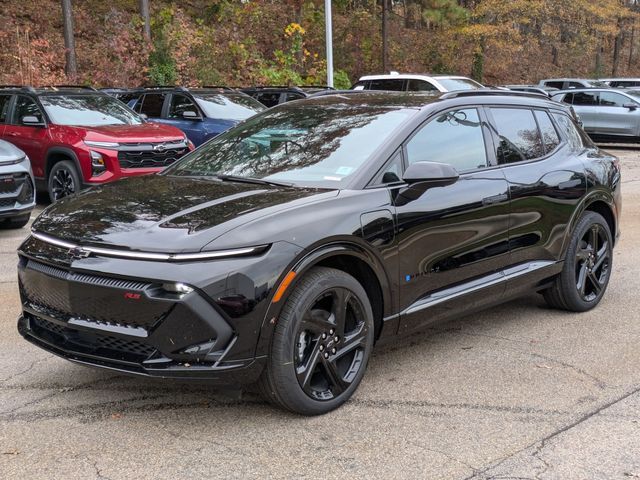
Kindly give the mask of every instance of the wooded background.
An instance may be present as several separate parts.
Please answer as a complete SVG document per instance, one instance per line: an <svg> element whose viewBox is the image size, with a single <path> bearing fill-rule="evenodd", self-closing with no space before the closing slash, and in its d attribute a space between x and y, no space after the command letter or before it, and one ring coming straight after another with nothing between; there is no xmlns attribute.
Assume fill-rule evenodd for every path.
<svg viewBox="0 0 640 480"><path fill-rule="evenodd" d="M258 84L326 84L324 41L324 1L291 0L187 0L183 1L145 0L0 0L0 83L42 85L78 82L98 86L137 86L145 84L216 85L242 86ZM454 73L468 75L488 84L527 83L554 76L600 77L617 76L640 76L640 0L334 0L333 4L335 82L338 87L349 87L360 75L383 72L382 19L386 17L387 68L410 73ZM62 8L71 7L67 20L70 34L65 48ZM144 20L145 3L150 12L148 25Z"/></svg>

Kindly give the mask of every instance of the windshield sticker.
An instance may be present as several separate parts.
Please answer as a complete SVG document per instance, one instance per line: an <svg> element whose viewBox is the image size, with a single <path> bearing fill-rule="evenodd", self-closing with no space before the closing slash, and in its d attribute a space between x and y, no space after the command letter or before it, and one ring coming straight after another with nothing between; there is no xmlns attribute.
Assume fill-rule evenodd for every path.
<svg viewBox="0 0 640 480"><path fill-rule="evenodd" d="M342 177L326 176L323 177L324 180L335 181L341 181L342 179Z"/></svg>
<svg viewBox="0 0 640 480"><path fill-rule="evenodd" d="M334 172L338 175L346 176L350 174L353 170L353 167L345 166L341 166Z"/></svg>

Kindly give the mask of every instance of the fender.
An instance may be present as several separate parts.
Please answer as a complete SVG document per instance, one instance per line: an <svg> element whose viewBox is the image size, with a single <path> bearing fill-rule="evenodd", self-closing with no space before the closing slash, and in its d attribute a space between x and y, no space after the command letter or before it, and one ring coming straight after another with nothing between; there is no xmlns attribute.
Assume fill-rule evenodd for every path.
<svg viewBox="0 0 640 480"><path fill-rule="evenodd" d="M48 149L46 155L46 167L47 177L44 178L45 184L48 182L48 175L50 171L49 162L51 155L56 154L62 154L69 157L73 161L80 176L81 188L86 188L86 185L84 181L84 173L77 155L72 149L68 147L59 146L55 146Z"/></svg>
<svg viewBox="0 0 640 480"><path fill-rule="evenodd" d="M568 228L566 229L562 244L560 261L564 261L569 245L570 239L580 218L590 205L597 201L603 201L611 210L617 227L617 220L618 222L617 210L613 196L608 192L602 189L593 189L584 196L578 206L576 207L570 220ZM611 232L611 233L615 243L616 232Z"/></svg>
<svg viewBox="0 0 640 480"><path fill-rule="evenodd" d="M314 247L306 249L286 268L281 273L272 291L269 306L266 311L261 328L256 350L256 356L267 355L275 324L280 313L287 299L299 281L307 271L323 260L340 255L349 255L364 261L372 269L375 274L381 289L383 298L383 319L395 313L391 292L391 283L387 272L378 256L356 238L351 238L347 240L337 240ZM279 286L292 270L296 274L280 300L274 303L273 298Z"/></svg>

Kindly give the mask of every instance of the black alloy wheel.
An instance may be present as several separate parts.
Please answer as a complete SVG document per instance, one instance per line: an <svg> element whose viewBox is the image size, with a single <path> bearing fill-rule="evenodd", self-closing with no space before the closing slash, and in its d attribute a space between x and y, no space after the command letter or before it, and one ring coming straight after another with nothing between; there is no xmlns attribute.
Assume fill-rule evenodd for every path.
<svg viewBox="0 0 640 480"><path fill-rule="evenodd" d="M53 203L60 199L75 193L80 190L80 181L79 176L73 163L67 160L58 162L54 165L49 175L48 184L48 189L51 202Z"/></svg>
<svg viewBox="0 0 640 480"><path fill-rule="evenodd" d="M580 241L576 254L575 270L576 280L576 287L582 299L586 302L590 302L597 298L602 290L606 287L608 280L610 270L611 256L611 249L609 245L608 236L600 224L594 223L589 230L585 233Z"/></svg>
<svg viewBox="0 0 640 480"><path fill-rule="evenodd" d="M562 272L558 276L550 288L542 292L546 301L550 306L566 310L580 312L588 310L596 306L600 301L607 287L611 273L613 258L612 251L613 245L612 236L609 226L603 217L596 212L586 211L578 222L573 233L566 255Z"/></svg>
<svg viewBox="0 0 640 480"><path fill-rule="evenodd" d="M264 396L278 405L291 411L306 415L315 415L329 412L348 400L362 379L373 346L374 328L372 309L365 291L357 280L344 272L332 268L316 267L303 277L288 299L279 317L273 337L269 361L259 385Z"/></svg>

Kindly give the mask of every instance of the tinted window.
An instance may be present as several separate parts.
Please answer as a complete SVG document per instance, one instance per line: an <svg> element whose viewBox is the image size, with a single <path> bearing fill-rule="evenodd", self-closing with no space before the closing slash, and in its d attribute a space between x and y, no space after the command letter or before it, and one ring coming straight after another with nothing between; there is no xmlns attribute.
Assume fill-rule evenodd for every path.
<svg viewBox="0 0 640 480"><path fill-rule="evenodd" d="M188 111L193 112L200 116L197 108L193 102L189 98L184 95L178 94L172 94L168 115L169 118L184 118L183 116L184 112Z"/></svg>
<svg viewBox="0 0 640 480"><path fill-rule="evenodd" d="M542 137L542 139L546 154L552 151L560 144L560 140L556 130L549 116L546 112L536 110L535 115Z"/></svg>
<svg viewBox="0 0 640 480"><path fill-rule="evenodd" d="M599 95L600 102L600 106L617 107L622 107L628 103L633 103L630 99L620 94L612 92L601 92Z"/></svg>
<svg viewBox="0 0 640 480"><path fill-rule="evenodd" d="M142 105L139 111L149 117L155 117L157 118L162 116L162 109L164 101L166 94L157 93L152 94L146 93L142 100Z"/></svg>
<svg viewBox="0 0 640 480"><path fill-rule="evenodd" d="M586 86L579 82L575 82L571 81L572 82L567 82L567 87L565 88L582 88Z"/></svg>
<svg viewBox="0 0 640 480"><path fill-rule="evenodd" d="M289 93L285 94L285 101L289 101L301 99L306 97L305 96L301 94L295 93Z"/></svg>
<svg viewBox="0 0 640 480"><path fill-rule="evenodd" d="M22 118L26 116L36 116L41 123L43 119L42 113L36 104L33 99L25 96L18 96L18 99L16 103L13 119L13 122L17 124L22 124Z"/></svg>
<svg viewBox="0 0 640 480"><path fill-rule="evenodd" d="M422 161L426 161L446 163L461 171L485 167L487 163L487 159L482 126L477 109L461 109L445 113L432 120L415 135L410 140L406 146L409 164Z"/></svg>
<svg viewBox="0 0 640 480"><path fill-rule="evenodd" d="M497 157L499 162L504 164L533 159L543 156L545 153L538 128L532 111L527 109L513 108L490 108L496 124L497 131L500 141L497 150Z"/></svg>
<svg viewBox="0 0 640 480"><path fill-rule="evenodd" d="M594 92L575 92L573 95L573 99L572 104L578 106L592 106L598 104L598 93Z"/></svg>
<svg viewBox="0 0 640 480"><path fill-rule="evenodd" d="M640 86L640 82L638 81L612 81L611 83L610 81L610 86L615 87L623 87L621 88Z"/></svg>
<svg viewBox="0 0 640 480"><path fill-rule="evenodd" d="M581 136L576 127L573 121L567 116L563 114L557 113L553 113L553 116L564 135L567 139L570 146L574 149L583 149L583 144Z"/></svg>
<svg viewBox="0 0 640 480"><path fill-rule="evenodd" d="M124 94L119 94L115 97L127 105L131 105L140 98L141 94L139 93L122 93Z"/></svg>
<svg viewBox="0 0 640 480"><path fill-rule="evenodd" d="M405 108L391 109L387 106L337 104L327 105L320 108L302 101L284 104L259 114L213 139L185 157L165 172L170 175L209 176L225 174L295 183L310 186L340 188L343 180L350 179L395 131L402 124L417 113L417 109Z"/></svg>
<svg viewBox="0 0 640 480"><path fill-rule="evenodd" d="M551 87L561 89L563 88L564 82L562 81L547 81L549 82L544 82L544 85L548 87Z"/></svg>
<svg viewBox="0 0 640 480"><path fill-rule="evenodd" d="M11 99L11 95L0 95L0 123L6 123L8 118L9 103Z"/></svg>
<svg viewBox="0 0 640 480"><path fill-rule="evenodd" d="M143 120L121 102L108 95L42 95L40 100L52 122L61 125L76 125L89 126L133 124L141 124Z"/></svg>
<svg viewBox="0 0 640 480"><path fill-rule="evenodd" d="M256 99L263 104L268 107L272 107L279 104L280 98L280 93L259 93L255 95Z"/></svg>
<svg viewBox="0 0 640 480"><path fill-rule="evenodd" d="M400 79L380 79L378 80L371 80L368 88L372 90L380 90L403 91L404 89L404 80Z"/></svg>
<svg viewBox="0 0 640 480"><path fill-rule="evenodd" d="M375 185L382 185L396 183L401 181L403 172L402 154L399 150L393 157L376 177L372 184Z"/></svg>
<svg viewBox="0 0 640 480"><path fill-rule="evenodd" d="M408 91L437 91L437 89L434 85L429 82L423 80L410 79L408 82Z"/></svg>

